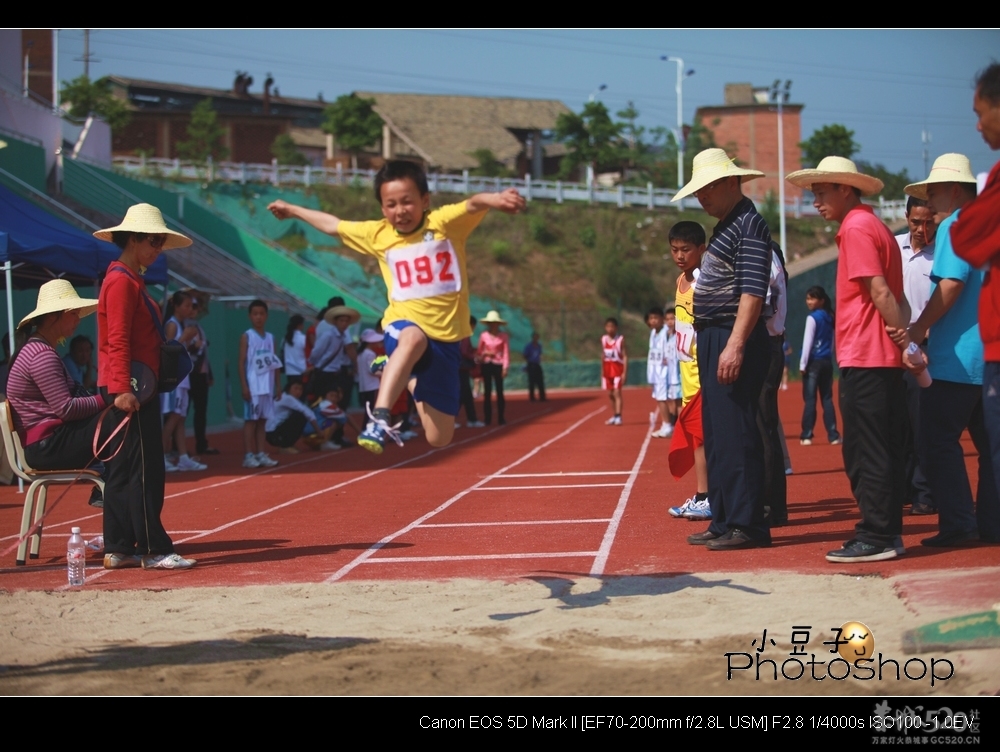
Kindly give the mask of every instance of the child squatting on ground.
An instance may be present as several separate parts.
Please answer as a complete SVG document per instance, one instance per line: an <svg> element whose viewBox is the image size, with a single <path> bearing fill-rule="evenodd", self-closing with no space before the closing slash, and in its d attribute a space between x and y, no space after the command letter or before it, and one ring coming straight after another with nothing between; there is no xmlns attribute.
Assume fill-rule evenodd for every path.
<svg viewBox="0 0 1000 752"><path fill-rule="evenodd" d="M459 406L459 341L471 334L465 245L468 236L491 208L513 214L525 208L525 201L515 189L474 195L466 201L430 211L430 197L425 173L416 163L396 160L387 162L375 176L374 189L384 220L360 222L344 221L328 213L275 200L268 208L277 219L299 219L341 240L356 251L377 257L388 292L388 306L383 317L387 361L378 360L375 365L382 368L381 382L371 419L357 442L373 453L382 453L387 438L400 442L396 426L391 425L391 407L406 387L412 393L429 443L436 447L448 445L452 438Z"/></svg>

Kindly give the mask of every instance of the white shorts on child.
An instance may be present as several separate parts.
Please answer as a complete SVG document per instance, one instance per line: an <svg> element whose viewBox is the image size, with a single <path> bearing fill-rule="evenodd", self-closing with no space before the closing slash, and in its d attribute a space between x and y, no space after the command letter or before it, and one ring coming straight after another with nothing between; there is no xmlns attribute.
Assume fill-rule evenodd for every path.
<svg viewBox="0 0 1000 752"><path fill-rule="evenodd" d="M270 393L265 395L254 395L251 401L244 401L244 420L251 421L262 420L266 420L273 417L275 409L274 398Z"/></svg>

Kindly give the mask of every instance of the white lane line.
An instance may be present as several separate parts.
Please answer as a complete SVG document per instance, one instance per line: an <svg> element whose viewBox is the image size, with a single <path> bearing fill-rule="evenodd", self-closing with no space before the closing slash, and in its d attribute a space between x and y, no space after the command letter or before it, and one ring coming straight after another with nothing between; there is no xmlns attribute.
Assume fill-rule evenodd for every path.
<svg viewBox="0 0 1000 752"><path fill-rule="evenodd" d="M610 522L612 518L596 518L594 519L569 519L547 520L501 521L472 522L456 523L430 523L416 526L421 529L438 528L477 527L500 526L520 526L577 524L604 523Z"/></svg>
<svg viewBox="0 0 1000 752"><path fill-rule="evenodd" d="M182 543L200 538L284 508L298 502L354 483L425 458L436 453L443 452L458 446L482 439L494 432L502 430L498 427L458 442L452 443L445 447L432 449L419 455L387 467L372 471L366 474L345 481L325 489L296 498L262 511L175 542ZM100 570L94 574L86 577L86 583L91 583L115 570ZM507 425L512 425L532 417L537 417L545 413L534 414L511 422ZM71 588L68 584L55 589L57 591L63 591ZM264 473L256 473L250 476L243 476L235 480L250 478ZM225 485L225 483L215 485Z"/></svg>
<svg viewBox="0 0 1000 752"><path fill-rule="evenodd" d="M449 507L472 491L528 460L542 450L573 432L591 418L604 411L606 407L601 407L591 412L554 437L537 446L518 459L455 495L434 509L397 531L385 537L367 549L350 562L342 567L324 581L330 583L340 580L358 566L370 560L374 553L396 538L408 532Z"/></svg>
<svg viewBox="0 0 1000 752"><path fill-rule="evenodd" d="M72 526L84 521L90 520L95 518L102 517L102 513L98 513L85 516L63 522L55 523L51 523L43 527L43 537L50 529L68 526ZM0 542L8 540L12 540L20 538L20 531L17 534L0 537Z"/></svg>
<svg viewBox="0 0 1000 752"><path fill-rule="evenodd" d="M592 484L560 484L544 485L480 487L473 490L478 491L500 491L523 490L565 489L570 488L593 488L616 487L622 487L626 483L596 483Z"/></svg>
<svg viewBox="0 0 1000 752"><path fill-rule="evenodd" d="M372 564L438 562L516 559L580 558L588 558L596 556L599 552L593 551L581 551L579 552L552 552L497 554L465 555L450 555L415 557L383 557L370 559L365 563Z"/></svg>
<svg viewBox="0 0 1000 752"><path fill-rule="evenodd" d="M587 472L561 472L539 473L505 474L498 477L505 478L528 478L551 477L586 476L630 475L632 471L589 471Z"/></svg>
<svg viewBox="0 0 1000 752"><path fill-rule="evenodd" d="M591 576L599 576L603 574L617 531L635 481L645 457L652 435L647 433L629 477L622 491L616 508L590 572Z"/></svg>

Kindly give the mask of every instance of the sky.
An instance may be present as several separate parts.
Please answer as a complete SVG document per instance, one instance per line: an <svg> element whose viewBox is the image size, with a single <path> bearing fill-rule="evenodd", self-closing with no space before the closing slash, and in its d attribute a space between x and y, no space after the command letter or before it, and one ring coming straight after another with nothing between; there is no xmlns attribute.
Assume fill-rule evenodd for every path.
<svg viewBox="0 0 1000 752"><path fill-rule="evenodd" d="M1000 57L1000 30L779 30L425 30L92 30L90 40L92 79L109 74L228 89L237 70L248 70L255 80L251 92L260 93L267 74L271 72L281 95L330 100L353 90L558 99L577 112L592 93L614 113L633 101L643 127L676 126L676 64L659 59L664 55L683 58L685 70L694 69L683 85L683 122L690 123L697 107L722 104L725 83L741 81L767 87L776 79L792 81L790 102L803 104L802 138L826 124L841 123L853 130L862 150L854 158L883 164L893 172L905 168L914 179L925 178L923 132L930 132L929 161L945 152L961 152L970 158L975 172L987 171L1000 156L990 151L976 130L972 102L974 73ZM83 73L83 30L61 30L59 40L59 77L65 81Z"/></svg>

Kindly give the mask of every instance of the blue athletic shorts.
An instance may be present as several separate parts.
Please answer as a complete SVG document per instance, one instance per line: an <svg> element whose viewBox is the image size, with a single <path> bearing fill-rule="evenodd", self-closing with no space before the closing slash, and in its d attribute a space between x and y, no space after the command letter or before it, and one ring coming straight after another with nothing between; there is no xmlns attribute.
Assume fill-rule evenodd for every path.
<svg viewBox="0 0 1000 752"><path fill-rule="evenodd" d="M416 401L426 403L445 414L453 416L459 414L460 400L459 367L461 362L459 342L447 343L428 338L428 348L412 370L412 376L416 378L416 385L412 395ZM386 326L384 344L386 355L391 357L397 345L400 332L407 327L418 326L413 322L406 320L397 320Z"/></svg>

